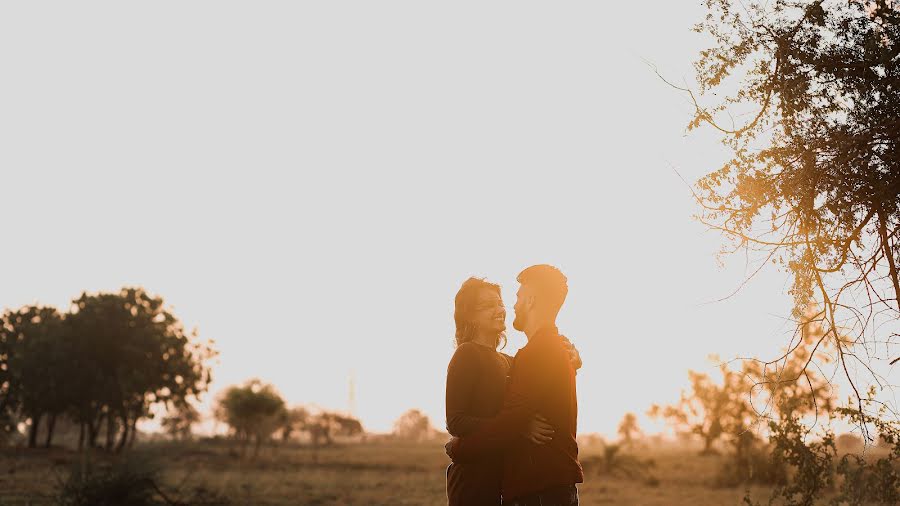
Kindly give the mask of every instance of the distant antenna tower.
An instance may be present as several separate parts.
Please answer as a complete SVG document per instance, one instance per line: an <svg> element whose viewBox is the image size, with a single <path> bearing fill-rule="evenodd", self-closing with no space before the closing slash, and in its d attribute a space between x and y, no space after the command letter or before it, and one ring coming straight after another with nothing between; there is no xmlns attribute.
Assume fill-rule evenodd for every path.
<svg viewBox="0 0 900 506"><path fill-rule="evenodd" d="M351 372L349 379L348 406L350 415L356 417L356 390L355 373Z"/></svg>

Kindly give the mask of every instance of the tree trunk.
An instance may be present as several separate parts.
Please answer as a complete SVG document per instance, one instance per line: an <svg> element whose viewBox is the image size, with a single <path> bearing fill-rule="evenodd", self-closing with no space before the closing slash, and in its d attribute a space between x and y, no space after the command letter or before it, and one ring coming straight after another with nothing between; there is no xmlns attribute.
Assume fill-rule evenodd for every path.
<svg viewBox="0 0 900 506"><path fill-rule="evenodd" d="M97 447L97 439L99 435L101 425L105 417L104 413L100 413L95 422L92 415L89 419L88 424L88 445L91 449Z"/></svg>
<svg viewBox="0 0 900 506"><path fill-rule="evenodd" d="M132 420L131 424L131 428L129 440L128 445L129 448L133 448L135 442L137 430L136 429L137 419L136 417Z"/></svg>
<svg viewBox="0 0 900 506"><path fill-rule="evenodd" d="M45 448L50 448L53 434L57 417L57 413L54 413L49 416L48 423L47 434L45 444Z"/></svg>
<svg viewBox="0 0 900 506"><path fill-rule="evenodd" d="M113 448L113 444L115 436L116 430L116 423L115 418L108 413L106 417L106 437L105 450L108 452L112 452Z"/></svg>
<svg viewBox="0 0 900 506"><path fill-rule="evenodd" d="M121 437L118 444L116 448L116 453L121 453L128 439L130 432L130 425L128 422L127 417L123 417L123 429Z"/></svg>
<svg viewBox="0 0 900 506"><path fill-rule="evenodd" d="M704 438L704 448L701 453L701 455L710 455L714 453L712 446L714 439L706 435Z"/></svg>
<svg viewBox="0 0 900 506"><path fill-rule="evenodd" d="M895 291L895 302L900 307L900 275L898 275L898 271L890 244L889 237L887 231L887 218L880 208L878 212L879 222L879 233L882 247L885 258L888 264L890 277Z"/></svg>
<svg viewBox="0 0 900 506"><path fill-rule="evenodd" d="M37 438L41 415L37 415L32 417L32 423L30 427L29 433L28 448L36 448L37 444Z"/></svg>

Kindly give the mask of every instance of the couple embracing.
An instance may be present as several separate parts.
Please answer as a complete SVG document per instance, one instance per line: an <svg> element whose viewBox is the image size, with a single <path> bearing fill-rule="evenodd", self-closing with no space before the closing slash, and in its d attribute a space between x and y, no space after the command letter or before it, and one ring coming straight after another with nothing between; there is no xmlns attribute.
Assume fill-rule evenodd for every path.
<svg viewBox="0 0 900 506"><path fill-rule="evenodd" d="M513 327L526 335L529 342L512 357L497 351L505 345L506 313L498 285L473 277L464 282L455 298L456 350L448 366L446 389L446 419L448 432L453 436L445 448L453 463L447 468L447 493L450 506L578 506L576 483L583 483L583 472L577 458L576 429L577 408L575 371L582 365L578 353L567 339L559 334L555 321L568 292L567 279L558 269L549 265L535 265L520 272Z"/></svg>

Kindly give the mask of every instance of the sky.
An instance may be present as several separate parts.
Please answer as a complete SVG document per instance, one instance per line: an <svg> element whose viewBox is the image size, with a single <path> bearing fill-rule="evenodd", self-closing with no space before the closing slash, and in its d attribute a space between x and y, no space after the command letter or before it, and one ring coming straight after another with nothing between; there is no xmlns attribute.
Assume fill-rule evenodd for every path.
<svg viewBox="0 0 900 506"><path fill-rule="evenodd" d="M692 110L685 96L662 82L651 66L676 83L691 83L693 59L708 41L690 29L703 15L701 2L516 2L215 2L4 3L0 12L0 217L7 232L0 250L0 309L37 302L65 308L81 292L113 291L136 284L162 296L185 325L214 340L220 353L205 406L226 386L257 377L274 384L289 403L353 411L370 431L387 431L405 409L420 408L442 428L446 366L453 352L453 297L466 277L483 276L502 285L509 314L509 354L527 342L511 325L517 273L533 263L551 263L568 275L570 291L558 325L580 351L585 367L578 373L579 431L611 434L626 411L642 413L653 403L675 401L690 369L715 371L707 355L774 357L790 336L787 276L770 268L725 302L753 266L736 256L720 266L715 257L723 238L690 218L696 209L686 184L719 167L728 154L711 131L684 132Z"/></svg>

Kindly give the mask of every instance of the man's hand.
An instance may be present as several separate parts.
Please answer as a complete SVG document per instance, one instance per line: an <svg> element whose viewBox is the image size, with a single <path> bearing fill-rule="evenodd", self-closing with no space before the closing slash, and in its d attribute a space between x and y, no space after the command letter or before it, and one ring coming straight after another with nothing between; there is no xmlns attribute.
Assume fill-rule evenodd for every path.
<svg viewBox="0 0 900 506"><path fill-rule="evenodd" d="M576 371L582 367L582 361L580 357L580 353L578 351L567 337L561 336L563 340L566 349L569 355L569 359L572 366L575 371Z"/></svg>
<svg viewBox="0 0 900 506"><path fill-rule="evenodd" d="M445 451L447 455L451 458L451 461L454 457L453 456L453 452L456 442L460 439L457 437L452 437L445 445Z"/></svg>
<svg viewBox="0 0 900 506"><path fill-rule="evenodd" d="M528 440L538 445L542 445L547 443L552 440L552 436L555 431L554 427L548 423L550 422L538 413L531 420L522 435ZM452 443L452 439L448 445L448 446Z"/></svg>

